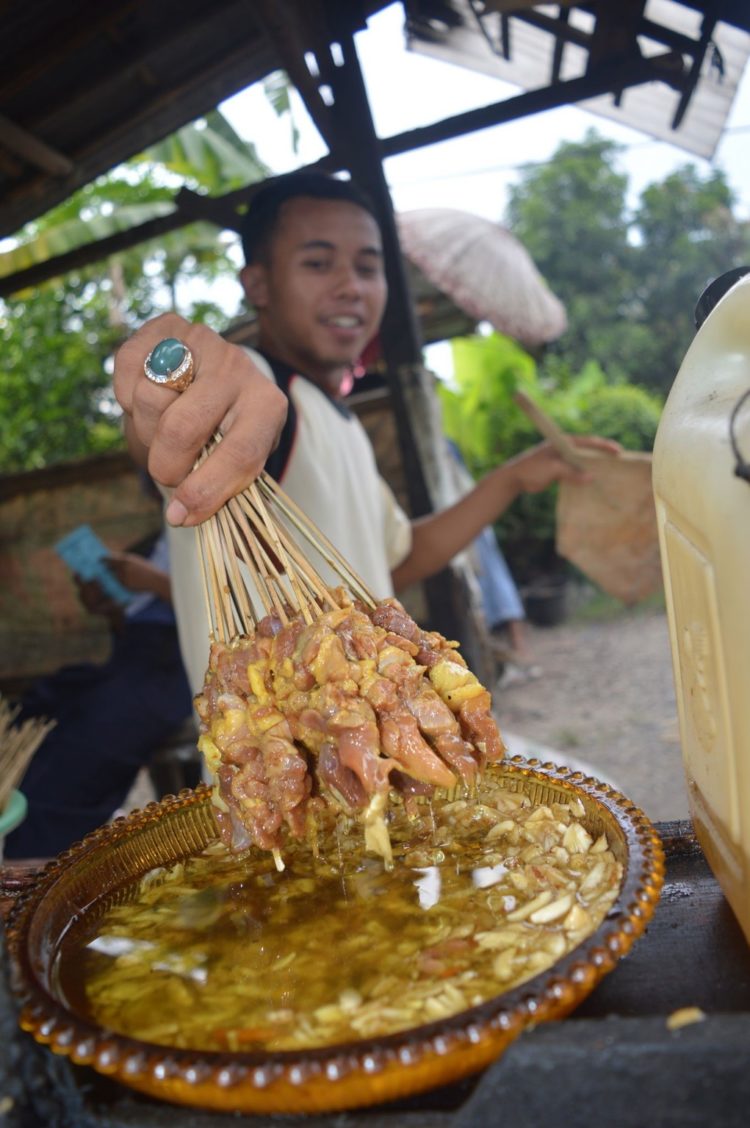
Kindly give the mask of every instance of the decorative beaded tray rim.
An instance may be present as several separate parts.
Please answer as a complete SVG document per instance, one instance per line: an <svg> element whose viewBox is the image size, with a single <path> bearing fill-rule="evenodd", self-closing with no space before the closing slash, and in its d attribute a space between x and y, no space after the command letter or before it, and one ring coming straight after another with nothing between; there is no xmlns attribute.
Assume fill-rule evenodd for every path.
<svg viewBox="0 0 750 1128"><path fill-rule="evenodd" d="M22 1004L20 1025L41 1043L131 1087L161 1099L191 1106L256 1113L336 1111L405 1097L458 1080L489 1065L526 1026L567 1016L630 949L653 915L664 880L664 855L658 834L640 809L611 786L561 766L513 757L492 768L510 789L528 794L534 804L579 798L596 833L605 832L624 872L613 908L593 934L547 969L521 985L451 1017L391 1035L310 1050L266 1052L207 1052L164 1047L117 1035L79 1017L60 1002L50 983L50 964L72 912L86 912L96 900L151 869L195 854L217 836L207 787L162 800L98 830L45 867L32 889L19 897L7 925L13 989Z"/></svg>

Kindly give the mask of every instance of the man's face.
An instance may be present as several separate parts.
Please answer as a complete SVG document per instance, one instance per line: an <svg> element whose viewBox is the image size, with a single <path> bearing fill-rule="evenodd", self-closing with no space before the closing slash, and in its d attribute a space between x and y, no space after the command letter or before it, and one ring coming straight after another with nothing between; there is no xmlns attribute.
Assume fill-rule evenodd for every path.
<svg viewBox="0 0 750 1128"><path fill-rule="evenodd" d="M294 198L283 205L266 264L247 267L242 276L248 296L259 312L262 346L333 393L337 392L343 369L356 361L379 328L387 297L380 232L370 213L347 201L306 198Z"/></svg>

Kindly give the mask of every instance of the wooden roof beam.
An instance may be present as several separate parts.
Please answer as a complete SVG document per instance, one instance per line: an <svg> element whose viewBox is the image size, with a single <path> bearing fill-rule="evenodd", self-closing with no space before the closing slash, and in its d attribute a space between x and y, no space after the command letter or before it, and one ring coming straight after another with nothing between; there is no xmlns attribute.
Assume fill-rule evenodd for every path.
<svg viewBox="0 0 750 1128"><path fill-rule="evenodd" d="M199 77L187 74L183 83L133 110L129 119L103 139L93 140L75 154L74 174L65 181L60 181L59 191L50 193L48 181L42 176L26 178L4 192L4 224L0 229L0 237L13 234L24 222L68 197L77 189L163 137L168 135L206 111L206 104L213 106L258 80L274 68L268 45L263 41L250 55L245 44L238 46L235 51L205 67ZM48 196L47 208L33 211L29 204L39 195ZM129 137L127 150L123 147L122 135ZM106 98L106 90L101 90L101 96Z"/></svg>
<svg viewBox="0 0 750 1128"><path fill-rule="evenodd" d="M385 158L549 109L657 79L678 87L682 80L682 60L679 54L668 53L651 59L628 60L618 67L603 66L591 74L520 95L379 141L380 155ZM0 279L0 297L92 263L170 230L176 229L199 218L230 227L229 208L235 215L237 207L248 202L259 188L259 183L238 189L219 198L202 197L183 189L176 198L177 210L173 214L80 248ZM335 171L342 166L334 157L328 156L310 167Z"/></svg>
<svg viewBox="0 0 750 1128"><path fill-rule="evenodd" d="M74 164L70 159L40 139L16 124L0 113L0 144L28 163L51 175L62 177L69 175L74 170Z"/></svg>
<svg viewBox="0 0 750 1128"><path fill-rule="evenodd" d="M293 9L287 0L256 0L255 15L263 31L277 52L284 69L303 100L313 122L331 152L336 148L335 130L330 108L322 96L321 84L307 65L306 55L314 53L300 30L299 21L301 13Z"/></svg>
<svg viewBox="0 0 750 1128"><path fill-rule="evenodd" d="M640 21L643 15L646 0L618 0L617 5L605 4L597 9L596 21L591 37L587 70L591 70L601 64L614 62L640 53L637 37Z"/></svg>
<svg viewBox="0 0 750 1128"><path fill-rule="evenodd" d="M396 155L530 115L652 81L661 81L675 88L681 88L684 70L681 54L677 52L666 52L657 56L629 58L617 65L603 64L585 75L549 86L528 91L494 104L465 112L436 123L410 130L380 142L383 157Z"/></svg>
<svg viewBox="0 0 750 1128"><path fill-rule="evenodd" d="M558 43L566 44L570 43L588 50L592 45L593 34L568 23L569 11L561 8L559 16L555 17L536 11L515 11L509 17L554 35ZM697 48L697 42L689 36L647 18L641 14L635 28L635 35L643 35L670 49L692 54ZM597 23L602 18L601 9L595 9L588 5L580 5L584 10L597 17ZM635 0L639 4L643 9L643 0ZM615 19L614 28L619 26ZM608 14L612 14L611 10L607 9Z"/></svg>
<svg viewBox="0 0 750 1128"><path fill-rule="evenodd" d="M717 19L713 16L706 15L702 21L701 36L694 53L691 68L687 76L684 89L672 121L672 128L677 129L681 123L688 108L693 93L698 81L705 54L711 42Z"/></svg>
<svg viewBox="0 0 750 1128"><path fill-rule="evenodd" d="M76 87L68 90L65 105L50 105L36 124L55 129L61 117L78 111L84 121L92 101L106 107L109 100L126 86L136 91L144 85L148 87L143 96L131 98L131 116L149 117L166 102L173 104L183 99L185 91L230 67L238 60L254 55L270 56L265 44L259 43L257 22L250 7L251 16L245 24L239 26L229 51L211 36L211 25L217 18L217 11L208 9L191 22L184 21L167 42L152 39L122 47L119 52L119 69L115 72L105 68L96 74L82 74ZM196 41L212 43L213 51L210 57L204 53L200 60L200 71L196 73L193 55ZM165 49L169 53L169 73L160 79L155 79ZM238 8L236 0L220 0L224 9ZM129 129L130 121L118 122L120 129ZM155 85L162 91L156 98L151 94ZM179 83L174 81L175 74L179 76ZM95 148L99 142L95 139L92 144ZM158 137L149 143L156 143Z"/></svg>
<svg viewBox="0 0 750 1128"><path fill-rule="evenodd" d="M541 12L524 10L510 13L510 19L522 22L553 35L558 41L564 44L569 43L588 49L591 42L591 33L569 23L569 12L565 9L561 9L559 16L553 17Z"/></svg>
<svg viewBox="0 0 750 1128"><path fill-rule="evenodd" d="M392 201L384 173L380 140L377 135L353 36L353 28L347 26L349 15L346 0L337 0L328 7L330 22L327 28L326 73L329 78L334 98L332 108L341 155L345 157L353 178L371 197L379 220L389 292L386 308L380 331L380 340L393 407L393 413L412 515L419 516L431 511L434 506L418 434L414 407L417 397L422 341L412 294L399 241ZM460 624L457 617L452 576L447 568L423 583L428 604L430 622L447 637L460 638ZM334 42L340 50L334 55L330 46Z"/></svg>
<svg viewBox="0 0 750 1128"><path fill-rule="evenodd" d="M639 22L638 29L638 34L651 39L671 49L685 53L693 54L698 46L696 40L685 34L676 30L657 23L643 16Z"/></svg>
<svg viewBox="0 0 750 1128"><path fill-rule="evenodd" d="M113 235L79 247L9 275L0 276L0 298L7 297L21 290L37 286L50 279L78 270L193 222L211 222L224 229L237 230L239 225L238 207L249 202L264 180L218 197L204 196L184 188L179 191L175 199L175 211ZM337 166L328 157L307 167L312 170L327 168L334 172Z"/></svg>
<svg viewBox="0 0 750 1128"><path fill-rule="evenodd" d="M555 39L551 71L551 83L554 84L560 81L561 70L565 45L565 40L562 35L557 35ZM568 8L561 7L559 10L559 17L560 21L567 28L569 21L569 12Z"/></svg>
<svg viewBox="0 0 750 1128"><path fill-rule="evenodd" d="M139 6L140 0L120 0L115 7L111 0L104 5L69 6L65 9L59 8L60 22L66 33L61 35L58 24L44 25L49 37L44 41L24 56L14 53L12 73L3 75L3 97L6 103L39 76L52 70L59 62L103 32L113 27L117 22Z"/></svg>
<svg viewBox="0 0 750 1128"><path fill-rule="evenodd" d="M148 240L185 225L192 221L176 211L165 216L160 217L93 243L86 244L17 272L0 278L0 298L7 297L19 291L36 286L52 278L66 274L92 264Z"/></svg>

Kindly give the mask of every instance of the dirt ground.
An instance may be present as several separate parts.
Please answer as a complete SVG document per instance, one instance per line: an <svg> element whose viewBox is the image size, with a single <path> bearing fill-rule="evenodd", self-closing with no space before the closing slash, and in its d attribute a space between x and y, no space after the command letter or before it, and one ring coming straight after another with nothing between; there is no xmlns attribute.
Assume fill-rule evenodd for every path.
<svg viewBox="0 0 750 1128"><path fill-rule="evenodd" d="M666 615L660 610L627 610L593 619L585 606L558 627L529 627L530 649L542 672L539 678L494 688L494 708L510 752L552 760L576 768L588 768L593 775L616 786L656 821L689 817L683 776Z"/></svg>

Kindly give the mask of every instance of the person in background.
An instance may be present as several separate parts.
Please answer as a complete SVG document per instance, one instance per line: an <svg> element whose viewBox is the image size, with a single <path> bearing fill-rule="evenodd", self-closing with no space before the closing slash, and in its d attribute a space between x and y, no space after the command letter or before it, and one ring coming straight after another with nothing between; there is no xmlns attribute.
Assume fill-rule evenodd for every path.
<svg viewBox="0 0 750 1128"><path fill-rule="evenodd" d="M316 173L294 173L271 180L255 194L241 233L246 262L240 276L246 295L258 314L259 346L249 353L202 327L168 313L147 323L121 347L115 362L114 387L123 410L130 451L171 494L165 513L170 530L174 600L185 662L195 692L201 688L208 658L207 626L195 609L200 603L200 575L192 528L250 482L265 466L348 560L378 599L438 572L487 525L493 523L520 493L538 491L561 479L586 480L563 459L545 442L495 468L456 504L411 522L377 471L369 438L338 396L344 374L379 330L387 295L380 230L370 202L350 183ZM192 355L194 379L181 393L146 377L143 362L163 339L175 337ZM194 471L193 462L217 427L225 436L215 451ZM577 444L617 453L619 445L594 437L576 438Z"/></svg>
<svg viewBox="0 0 750 1128"><path fill-rule="evenodd" d="M51 857L59 853L108 820L122 804L141 768L147 767L161 743L192 715L192 697L182 662L171 601L167 538L162 530L146 557L133 552L111 552L106 563L121 584L136 594L124 608L108 596L96 581L77 581L78 593L86 610L108 619L112 638L111 655L105 663L68 666L35 682L22 700L16 724L34 716L54 719L57 723L38 748L19 787L28 801L28 816L5 840L5 855L7 859Z"/></svg>
<svg viewBox="0 0 750 1128"><path fill-rule="evenodd" d="M504 674L510 673L509 666L516 670L539 670L532 665L526 630L526 615L521 596L499 546L493 528L488 524L477 536L468 549L481 595L482 610L487 628L491 636L496 659L505 667ZM464 493L471 489L474 482L455 441L446 439L458 491Z"/></svg>

